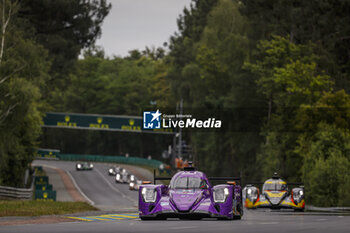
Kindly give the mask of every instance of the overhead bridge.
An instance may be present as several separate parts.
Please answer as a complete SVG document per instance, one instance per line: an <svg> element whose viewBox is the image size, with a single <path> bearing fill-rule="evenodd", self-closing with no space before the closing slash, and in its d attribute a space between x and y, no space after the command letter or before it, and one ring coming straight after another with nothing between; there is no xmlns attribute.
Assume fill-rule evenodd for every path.
<svg viewBox="0 0 350 233"><path fill-rule="evenodd" d="M91 114L64 113L53 112L47 112L43 119L44 124L41 127L58 128L78 129L91 130L120 131L126 132L141 133L171 134L174 134L174 130L171 128L149 129L143 129L143 121L142 117L138 116L113 115Z"/></svg>

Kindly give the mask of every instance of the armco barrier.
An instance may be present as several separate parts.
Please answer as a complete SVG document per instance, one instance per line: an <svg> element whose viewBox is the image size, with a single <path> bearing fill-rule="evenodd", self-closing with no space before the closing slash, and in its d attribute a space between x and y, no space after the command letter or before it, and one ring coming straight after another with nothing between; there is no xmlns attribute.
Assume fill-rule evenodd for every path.
<svg viewBox="0 0 350 233"><path fill-rule="evenodd" d="M0 199L32 199L33 188L27 189L10 187L2 186L0 186Z"/></svg>
<svg viewBox="0 0 350 233"><path fill-rule="evenodd" d="M317 207L310 205L306 205L305 208L307 211L324 212L334 212L341 213L343 212L350 213L350 207Z"/></svg>
<svg viewBox="0 0 350 233"><path fill-rule="evenodd" d="M99 162L116 163L146 166L149 166L158 169L162 163L161 161L156 160L134 157L113 156L97 155L93 155L73 154L60 154L57 156L60 160L81 161L90 161Z"/></svg>
<svg viewBox="0 0 350 233"><path fill-rule="evenodd" d="M27 200L31 200L33 196L34 184L34 178L33 178L31 183L31 187L27 189L25 188L19 188L4 186L0 186L0 199L14 199ZM34 171L33 177L35 177L35 173Z"/></svg>

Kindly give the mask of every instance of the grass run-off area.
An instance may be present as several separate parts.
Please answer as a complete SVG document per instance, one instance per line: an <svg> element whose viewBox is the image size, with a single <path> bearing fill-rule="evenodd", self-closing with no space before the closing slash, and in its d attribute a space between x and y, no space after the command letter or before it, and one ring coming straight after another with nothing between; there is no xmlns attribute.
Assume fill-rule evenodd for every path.
<svg viewBox="0 0 350 233"><path fill-rule="evenodd" d="M69 214L79 212L98 210L96 208L84 202L59 202L38 200L32 201L7 200L6 200L0 200L0 217L9 216L31 216L50 215Z"/></svg>

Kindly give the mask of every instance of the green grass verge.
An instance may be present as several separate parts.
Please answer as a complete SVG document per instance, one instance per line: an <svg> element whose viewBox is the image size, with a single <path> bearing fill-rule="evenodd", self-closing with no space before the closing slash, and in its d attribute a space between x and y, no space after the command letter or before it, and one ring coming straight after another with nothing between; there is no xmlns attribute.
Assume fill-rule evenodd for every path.
<svg viewBox="0 0 350 233"><path fill-rule="evenodd" d="M98 210L96 208L84 202L64 202L44 201L40 200L32 201L5 200L0 200L0 217L9 216L31 216L50 215L69 214L79 212Z"/></svg>

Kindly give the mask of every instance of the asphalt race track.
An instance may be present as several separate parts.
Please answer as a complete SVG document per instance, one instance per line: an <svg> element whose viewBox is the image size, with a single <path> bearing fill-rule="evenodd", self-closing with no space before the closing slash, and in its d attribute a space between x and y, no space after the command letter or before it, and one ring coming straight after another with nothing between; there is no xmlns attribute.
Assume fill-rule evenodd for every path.
<svg viewBox="0 0 350 233"><path fill-rule="evenodd" d="M290 213L266 212L250 210L246 211L246 215L240 220L227 221L209 220L204 219L199 221L185 220L149 221L142 221L138 218L134 219L126 219L110 221L76 222L71 222L52 224L5 226L0 227L0 232L33 233L54 233L59 232L80 233L91 233L96 232L100 233L115 232L157 232L161 233L165 232L169 233L174 232L208 232L206 233L237 232L267 233L276 232L329 232L336 233L349 232L350 226L350 216L334 216L303 213Z"/></svg>
<svg viewBox="0 0 350 233"><path fill-rule="evenodd" d="M116 184L115 180L115 176L109 176L108 173L109 165L94 163L94 169L91 171L76 171L76 162L60 161L53 161L37 160L32 164L39 165L45 165L49 166L63 169L69 173L73 178L75 182L82 192L87 198L89 202L98 208L104 210L136 210L137 206L137 199L138 195L136 191L130 191L128 184Z"/></svg>
<svg viewBox="0 0 350 233"><path fill-rule="evenodd" d="M137 203L137 192L128 191L128 185L116 184L113 176L108 176L107 171L109 165L95 164L94 171L75 171L75 163L71 162L55 161L36 161L36 164L45 164L51 166L62 168L69 171L81 190L97 207L110 208L112 211L107 215L91 217L87 217L86 221L68 222L49 224L36 224L5 226L0 226L0 233L5 232L48 233L64 232L75 233L91 233L96 232L100 233L115 232L165 232L169 233L174 232L206 232L210 233L233 232L257 232L261 233L282 232L330 232L335 233L350 232L350 216L339 214L333 214L313 212L273 211L268 209L264 210L245 210L245 214L242 220L225 221L213 219L193 220L184 220L172 219L164 221L141 221L137 216L137 211L135 207ZM120 209L125 209L125 217L120 213ZM113 209L119 210L114 215Z"/></svg>

